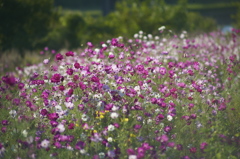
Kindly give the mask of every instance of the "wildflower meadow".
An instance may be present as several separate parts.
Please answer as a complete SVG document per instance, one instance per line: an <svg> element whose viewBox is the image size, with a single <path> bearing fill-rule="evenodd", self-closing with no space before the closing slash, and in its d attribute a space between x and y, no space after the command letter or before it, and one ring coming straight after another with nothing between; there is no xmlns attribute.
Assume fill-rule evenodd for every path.
<svg viewBox="0 0 240 159"><path fill-rule="evenodd" d="M1 76L0 85L0 158L23 159L48 158L65 159L158 159L162 158L171 159L240 159L240 43L240 30L234 29L229 33L215 32L200 34L190 37L186 31L177 35L164 27L160 27L156 35L147 34L141 31L137 32L130 40L123 37L113 38L99 44L87 43L86 47L73 51L61 51L57 52L46 49L42 53L46 58L40 63L16 69L12 72L8 72Z"/></svg>

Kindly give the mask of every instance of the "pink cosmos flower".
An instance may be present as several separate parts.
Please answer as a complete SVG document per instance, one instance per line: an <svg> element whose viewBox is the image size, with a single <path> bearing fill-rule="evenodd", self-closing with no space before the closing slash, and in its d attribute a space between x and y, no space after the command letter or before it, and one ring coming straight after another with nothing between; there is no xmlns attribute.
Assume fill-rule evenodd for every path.
<svg viewBox="0 0 240 159"><path fill-rule="evenodd" d="M62 56L59 52L58 54L56 54L55 58L57 58L55 59L59 61L63 59L63 54Z"/></svg>
<svg viewBox="0 0 240 159"><path fill-rule="evenodd" d="M161 75L165 75L167 71L166 68L162 67L159 69L159 71Z"/></svg>
<svg viewBox="0 0 240 159"><path fill-rule="evenodd" d="M192 147L188 150L192 153L196 153L197 152L197 148L193 147Z"/></svg>
<svg viewBox="0 0 240 159"><path fill-rule="evenodd" d="M59 117L58 113L50 113L47 115L49 120L53 120L56 121Z"/></svg>
<svg viewBox="0 0 240 159"><path fill-rule="evenodd" d="M61 74L57 74L59 73L55 74L51 77L51 82L54 83L59 83L62 79L62 78Z"/></svg>

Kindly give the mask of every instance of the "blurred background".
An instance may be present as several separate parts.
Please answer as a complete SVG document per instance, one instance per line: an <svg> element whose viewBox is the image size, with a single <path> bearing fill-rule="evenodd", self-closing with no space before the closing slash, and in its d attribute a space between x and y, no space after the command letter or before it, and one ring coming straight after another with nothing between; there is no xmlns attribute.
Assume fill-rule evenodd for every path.
<svg viewBox="0 0 240 159"><path fill-rule="evenodd" d="M73 50L86 47L86 42L90 41L96 45L102 42L115 37L122 36L128 38L134 37L132 36L141 30L148 34L154 34L158 32L158 28L165 25L167 29L171 29L176 34L184 30L191 35L197 34L202 32L206 33L215 30L221 30L225 32L229 31L232 27L236 28L240 28L240 0L146 0L56 0L0 0L0 55L1 57L0 66L2 70L10 66L5 61L12 58L16 60L25 59L23 64L34 63L39 58L34 58L36 52L43 54L48 51L56 52L63 49ZM32 56L27 56L29 54Z"/></svg>

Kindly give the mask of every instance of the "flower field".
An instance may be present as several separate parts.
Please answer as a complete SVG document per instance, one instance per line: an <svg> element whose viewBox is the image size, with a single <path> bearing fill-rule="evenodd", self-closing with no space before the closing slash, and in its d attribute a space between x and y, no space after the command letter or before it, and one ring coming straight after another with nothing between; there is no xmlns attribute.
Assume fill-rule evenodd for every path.
<svg viewBox="0 0 240 159"><path fill-rule="evenodd" d="M240 158L240 59L240 30L234 29L228 34L217 32L202 34L189 38L186 31L179 35L175 35L161 27L158 35L150 35L140 31L132 39L116 38L103 42L98 46L94 46L91 42L87 42L87 47L78 51L70 51L57 53L46 51L44 52L50 56L41 63L20 68L1 77L0 86L0 119L1 123L0 142L0 158L34 159L39 158L55 158L118 159L157 159L161 158L174 159L178 158L185 159L235 159Z"/></svg>

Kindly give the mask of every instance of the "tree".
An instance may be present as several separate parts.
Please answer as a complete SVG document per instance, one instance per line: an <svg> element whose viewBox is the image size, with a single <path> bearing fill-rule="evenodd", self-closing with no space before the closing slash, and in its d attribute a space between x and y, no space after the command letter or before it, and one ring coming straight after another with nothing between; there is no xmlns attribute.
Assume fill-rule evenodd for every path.
<svg viewBox="0 0 240 159"><path fill-rule="evenodd" d="M0 0L0 40L0 50L3 51L7 50L14 49L18 50L22 56L25 49L30 50L35 48L40 40L45 36L46 36L50 28L51 23L55 14L53 9L54 7L53 0L40 0L42 1L36 0Z"/></svg>

